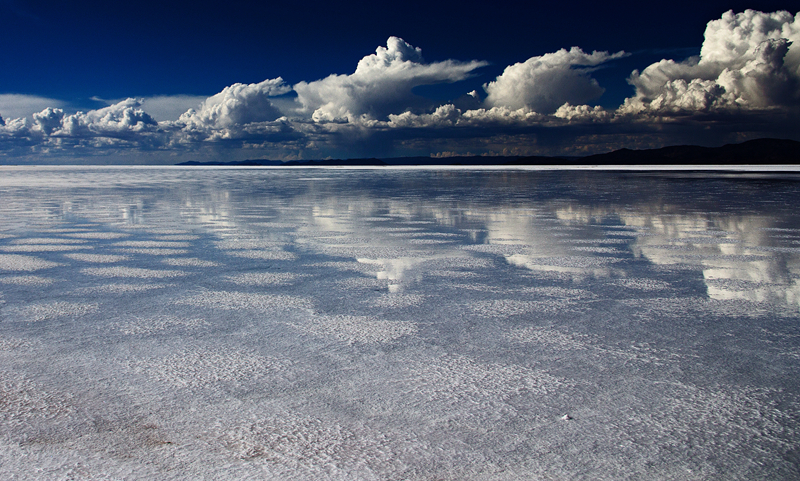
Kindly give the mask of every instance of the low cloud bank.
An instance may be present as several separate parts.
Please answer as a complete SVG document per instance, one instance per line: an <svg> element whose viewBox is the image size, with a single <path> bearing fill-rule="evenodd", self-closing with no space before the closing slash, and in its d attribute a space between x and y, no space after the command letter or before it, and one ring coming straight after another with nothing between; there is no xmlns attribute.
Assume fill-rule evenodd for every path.
<svg viewBox="0 0 800 481"><path fill-rule="evenodd" d="M278 158L321 157L336 151L356 155L369 148L385 154L394 149L441 151L452 150L448 142L458 140L472 150L492 151L502 144L536 146L537 133L548 132L552 137L592 143L590 136L606 135L605 143L624 142L647 125L658 131L659 125L698 124L718 125L722 117L732 131L757 113L762 125L767 118L797 118L800 110L800 13L747 11L740 13L729 12L708 23L700 56L678 61L666 59L632 72L628 80L636 92L614 111L588 104L602 96L604 89L592 75L595 70L628 54L624 52L586 52L578 47L547 53L507 67L499 76L483 85L483 92L466 92L459 102L438 102L413 94L414 87L463 81L478 74L489 63L479 60L426 62L420 49L395 36L359 61L353 73L288 85L280 77L253 84L236 83L203 100L186 96L123 100L89 112L67 113L63 105L51 105L33 111L49 98L0 95L0 152L6 156L43 154L107 152L119 149L191 153L212 145L261 150ZM174 119L161 120L164 114L188 103L196 105ZM147 104L160 109L160 122L143 109Z"/></svg>

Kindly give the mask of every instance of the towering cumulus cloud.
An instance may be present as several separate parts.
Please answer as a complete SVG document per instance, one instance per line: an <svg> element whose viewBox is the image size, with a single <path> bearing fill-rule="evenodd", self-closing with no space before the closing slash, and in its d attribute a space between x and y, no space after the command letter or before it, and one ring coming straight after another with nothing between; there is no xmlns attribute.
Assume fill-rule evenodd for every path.
<svg viewBox="0 0 800 481"><path fill-rule="evenodd" d="M474 70L488 64L480 61L462 62L451 60L426 64L421 55L421 49L412 46L399 37L389 37L386 47L378 47L375 54L364 57L358 64L354 73L347 75L332 75L324 79L311 82L300 82L294 86L301 112L316 121L338 121L379 120L384 119L390 114L412 111L428 107L430 102L411 93L414 87L445 82L455 82L467 78Z"/></svg>
<svg viewBox="0 0 800 481"><path fill-rule="evenodd" d="M283 115L273 104L270 98L291 92L291 87L285 84L282 78L278 77L255 84L244 84L238 83L225 88L219 93L206 99L200 106L198 110L190 109L180 117L176 124L181 128L183 133L196 140L201 140L209 138L234 138L240 136L244 127L249 124L274 121Z"/></svg>
<svg viewBox="0 0 800 481"><path fill-rule="evenodd" d="M556 52L530 58L526 61L509 66L496 80L485 85L484 88L488 95L484 102L491 107L507 107L512 109L527 108L539 113L553 113L565 103L580 104L596 99L604 92L595 79L590 77L591 68L612 59L624 56L624 51L613 54L596 51L588 54L576 46L569 50L563 49Z"/></svg>
<svg viewBox="0 0 800 481"><path fill-rule="evenodd" d="M738 14L729 11L719 19L708 23L700 56L681 62L666 60L650 65L641 72L635 70L628 81L636 88L635 96L626 100L619 112L625 114L648 114L665 115L698 112L765 109L797 106L800 102L800 14L794 17L788 12L765 13L749 10Z"/></svg>

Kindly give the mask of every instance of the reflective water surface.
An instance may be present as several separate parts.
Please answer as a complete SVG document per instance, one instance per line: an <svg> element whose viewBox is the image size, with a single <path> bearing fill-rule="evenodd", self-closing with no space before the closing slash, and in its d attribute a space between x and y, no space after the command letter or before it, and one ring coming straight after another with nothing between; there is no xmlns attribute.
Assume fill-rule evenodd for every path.
<svg viewBox="0 0 800 481"><path fill-rule="evenodd" d="M800 213L800 175L538 171L0 167L0 473L10 479L797 479L800 475Z"/></svg>

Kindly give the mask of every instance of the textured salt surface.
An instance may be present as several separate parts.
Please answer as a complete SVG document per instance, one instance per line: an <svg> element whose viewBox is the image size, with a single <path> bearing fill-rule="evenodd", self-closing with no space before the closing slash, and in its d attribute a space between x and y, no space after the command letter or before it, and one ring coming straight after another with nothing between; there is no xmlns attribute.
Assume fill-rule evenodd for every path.
<svg viewBox="0 0 800 481"><path fill-rule="evenodd" d="M71 253L69 254L65 254L65 257L75 260L93 263L116 263L132 259L128 256L122 255L100 254L93 254Z"/></svg>
<svg viewBox="0 0 800 481"><path fill-rule="evenodd" d="M80 295L87 295L105 293L110 293L119 294L128 293L145 292L156 289L161 289L169 286L168 285L162 284L154 284L140 283L136 284L132 283L108 283L104 284L87 287L76 290L76 293Z"/></svg>
<svg viewBox="0 0 800 481"><path fill-rule="evenodd" d="M99 311L99 306L95 303L80 303L60 301L56 302L33 304L17 309L14 314L29 322L34 322L58 318L66 318L71 319Z"/></svg>
<svg viewBox="0 0 800 481"><path fill-rule="evenodd" d="M73 239L55 238L49 237L51 238L32 238L14 239L9 243L13 245L33 245L46 244L63 245L86 244L88 240Z"/></svg>
<svg viewBox="0 0 800 481"><path fill-rule="evenodd" d="M249 259L262 260L279 260L290 261L295 260L299 257L296 254L278 249L274 250L231 250L225 251L230 255Z"/></svg>
<svg viewBox="0 0 800 481"><path fill-rule="evenodd" d="M119 248L115 251L121 252L127 254L142 254L158 256L167 256L188 254L190 252L188 250L178 249L169 249L147 248Z"/></svg>
<svg viewBox="0 0 800 481"><path fill-rule="evenodd" d="M53 262L37 258L37 257L12 254L0 254L0 271L33 271L51 268L60 265L57 263Z"/></svg>
<svg viewBox="0 0 800 481"><path fill-rule="evenodd" d="M382 320L371 316L357 316L339 315L335 316L313 317L304 324L296 327L302 330L320 336L331 336L348 344L359 343L366 344L388 342L403 336L414 334L417 330L416 326L411 322Z"/></svg>
<svg viewBox="0 0 800 481"><path fill-rule="evenodd" d="M800 449L800 218L792 201L800 197L800 177L757 175L734 177L655 173L390 170L286 170L263 169L45 168L4 170L0 225L0 479L73 479L498 480L521 479L799 479Z"/></svg>
<svg viewBox="0 0 800 481"><path fill-rule="evenodd" d="M127 237L130 235L126 233L112 232L81 232L79 233L70 233L64 234L68 237L73 237L83 239L117 239Z"/></svg>
<svg viewBox="0 0 800 481"><path fill-rule="evenodd" d="M102 277L120 277L143 278L171 278L186 275L185 272L174 270L161 270L131 267L99 267L97 268L82 268L81 272L88 275Z"/></svg>
<svg viewBox="0 0 800 481"><path fill-rule="evenodd" d="M180 328L185 329L192 329L211 325L210 323L202 319L188 319L170 315L162 315L158 316L146 317L144 318L140 317L118 322L120 332L130 335L151 334L170 329Z"/></svg>
<svg viewBox="0 0 800 481"><path fill-rule="evenodd" d="M270 310L278 310L290 308L301 309L308 309L312 307L312 303L308 300L300 297L281 295L260 294L225 291L205 291L199 294L189 295L174 301L179 304L224 309L237 311L243 309Z"/></svg>
<svg viewBox="0 0 800 481"><path fill-rule="evenodd" d="M44 286L52 284L54 280L49 278L38 276L10 276L6 277L0 277L0 283L11 284L27 285L32 286L36 285L39 286Z"/></svg>
<svg viewBox="0 0 800 481"><path fill-rule="evenodd" d="M271 273L271 272L252 272L226 276L226 279L235 284L259 286L282 285L288 285L309 276L290 272Z"/></svg>
<svg viewBox="0 0 800 481"><path fill-rule="evenodd" d="M161 261L166 264L171 266L182 267L215 267L219 265L219 264L212 261L195 258L168 258Z"/></svg>

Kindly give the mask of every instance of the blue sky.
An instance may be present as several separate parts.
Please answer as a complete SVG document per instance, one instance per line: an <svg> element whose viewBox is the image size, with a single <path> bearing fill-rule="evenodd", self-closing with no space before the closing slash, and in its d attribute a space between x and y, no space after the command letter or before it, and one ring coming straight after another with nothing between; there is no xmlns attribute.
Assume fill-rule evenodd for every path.
<svg viewBox="0 0 800 481"><path fill-rule="evenodd" d="M297 159L422 155L580 155L622 148L644 148L685 143L715 145L761 137L800 138L791 125L800 118L800 19L790 2L664 2L578 5L566 2L521 5L517 2L223 2L212 5L186 2L49 2L0 0L0 29L3 33L0 78L0 163L172 163L185 160Z"/></svg>

